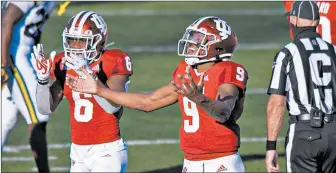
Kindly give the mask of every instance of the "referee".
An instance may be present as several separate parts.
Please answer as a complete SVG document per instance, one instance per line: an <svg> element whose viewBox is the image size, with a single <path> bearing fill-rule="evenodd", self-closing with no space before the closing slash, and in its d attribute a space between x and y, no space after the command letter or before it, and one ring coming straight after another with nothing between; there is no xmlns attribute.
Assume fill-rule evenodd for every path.
<svg viewBox="0 0 336 173"><path fill-rule="evenodd" d="M316 32L316 28L319 22L319 10L315 2L311 1L295 1L290 12L290 22L293 28L294 38L293 42L288 44L277 53L273 65L273 70L268 91L270 96L267 106L267 137L265 166L268 172L280 172L276 149L276 142L280 128L282 124L284 113L287 105L290 117L289 122L289 127L285 142L286 152L286 162L287 172L336 172L336 54L336 47L321 39L321 36Z"/></svg>

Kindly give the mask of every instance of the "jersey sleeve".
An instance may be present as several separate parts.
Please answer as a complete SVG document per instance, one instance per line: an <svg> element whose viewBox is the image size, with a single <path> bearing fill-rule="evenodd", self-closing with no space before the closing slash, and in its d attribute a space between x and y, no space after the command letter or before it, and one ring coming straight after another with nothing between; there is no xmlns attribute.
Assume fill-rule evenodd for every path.
<svg viewBox="0 0 336 173"><path fill-rule="evenodd" d="M36 4L35 3L34 1L30 1L25 2L9 2L19 8L23 13L25 13Z"/></svg>
<svg viewBox="0 0 336 173"><path fill-rule="evenodd" d="M177 76L178 71L179 67L177 66L172 74L172 80L174 81L176 76Z"/></svg>
<svg viewBox="0 0 336 173"><path fill-rule="evenodd" d="M175 69L172 74L172 80L176 82L175 79L179 73L179 69L182 68L180 67L184 65L182 64L186 62L183 60L184 61L180 61L180 62Z"/></svg>
<svg viewBox="0 0 336 173"><path fill-rule="evenodd" d="M287 87L287 79L289 67L286 66L289 65L287 60L286 57L290 55L287 55L290 53L282 51L281 51L276 54L272 67L272 75L270 81L269 87L267 92L270 96L270 94L275 94L286 95Z"/></svg>
<svg viewBox="0 0 336 173"><path fill-rule="evenodd" d="M121 54L117 59L117 61L114 71L114 75L132 75L133 73L133 69L131 59L126 53Z"/></svg>
<svg viewBox="0 0 336 173"><path fill-rule="evenodd" d="M57 54L54 59L54 60L50 74L50 77L53 78L57 78L55 70L56 71L57 71L59 67L58 63L59 64L60 64L62 57L62 55L61 54Z"/></svg>
<svg viewBox="0 0 336 173"><path fill-rule="evenodd" d="M248 74L247 71L242 65L231 62L228 62L229 64L225 66L224 71L220 74L219 79L219 86L223 84L232 84L244 90L246 87L247 82L248 78Z"/></svg>

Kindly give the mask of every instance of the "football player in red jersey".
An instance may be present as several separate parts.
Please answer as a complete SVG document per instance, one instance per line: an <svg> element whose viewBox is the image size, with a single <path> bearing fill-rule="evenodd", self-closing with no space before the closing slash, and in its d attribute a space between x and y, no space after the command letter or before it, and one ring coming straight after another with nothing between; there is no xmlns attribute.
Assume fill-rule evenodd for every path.
<svg viewBox="0 0 336 173"><path fill-rule="evenodd" d="M86 64L89 71L94 74L104 85L112 90L123 92L127 91L127 86L129 82L129 76L132 75L132 65L130 59L126 53L121 50L115 49L105 49L107 38L107 26L102 17L95 12L87 11L82 11L75 15L70 19L63 32L63 42L64 52L55 56L56 52L52 52L48 59L44 55L42 45L35 46L33 56L36 60L36 66L38 72L37 102L39 111L48 114L54 111L64 95L68 100L70 107L71 139L72 143L70 152L71 164L70 172L125 172L127 164L127 147L120 135L119 123L123 110L121 106L96 95L80 93L72 90L69 86L65 84L66 76L79 76L83 77L77 67Z"/></svg>
<svg viewBox="0 0 336 173"><path fill-rule="evenodd" d="M319 24L317 28L317 32L321 35L322 39L332 44L336 45L336 1L315 1L317 4L319 8L320 19ZM295 1L284 1L284 5L287 15L291 11L293 2ZM290 36L293 40L293 28L290 24ZM289 15L288 17L288 23L289 21Z"/></svg>
<svg viewBox="0 0 336 173"><path fill-rule="evenodd" d="M230 26L223 20L217 17L210 16L200 18L188 27L183 37L178 43L178 54L186 59L180 62L174 72L170 83L148 94L138 93L130 93L113 91L102 84L99 80L95 80L84 68L79 69L85 74L86 79L70 76L66 81L72 89L81 92L96 94L120 105L145 111L152 111L169 105L178 102L182 113L182 122L180 130L180 144L185 156L183 171L188 172L215 172L225 170L229 172L245 172L243 163L238 153L238 149L240 145L240 131L237 122L243 111L244 98L248 76L245 68L241 65L231 61L233 54L238 43L236 35Z"/></svg>

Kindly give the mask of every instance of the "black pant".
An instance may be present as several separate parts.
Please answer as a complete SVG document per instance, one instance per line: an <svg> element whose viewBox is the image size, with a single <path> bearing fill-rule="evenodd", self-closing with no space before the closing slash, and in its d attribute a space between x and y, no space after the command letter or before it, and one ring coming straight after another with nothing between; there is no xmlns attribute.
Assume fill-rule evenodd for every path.
<svg viewBox="0 0 336 173"><path fill-rule="evenodd" d="M311 128L309 121L300 121L295 123L290 121L290 126L287 134L285 143L286 153L286 164L287 172L336 172L336 122L335 120L329 123L324 123L323 127L319 128Z"/></svg>

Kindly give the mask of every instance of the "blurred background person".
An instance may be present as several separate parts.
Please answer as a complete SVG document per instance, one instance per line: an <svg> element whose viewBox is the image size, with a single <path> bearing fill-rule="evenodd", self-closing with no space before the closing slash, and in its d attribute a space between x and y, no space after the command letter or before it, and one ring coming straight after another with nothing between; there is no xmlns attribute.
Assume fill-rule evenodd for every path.
<svg viewBox="0 0 336 173"><path fill-rule="evenodd" d="M2 122L2 149L9 133L16 123L18 114L22 115L28 125L29 141L37 167L39 172L49 172L47 143L46 136L46 126L50 116L41 114L37 111L36 100L36 94L37 78L35 70L32 64L31 54L33 46L39 42L41 37L43 27L49 18L56 5L56 2L46 1L36 1L18 2L11 1L7 2L2 2L1 41L1 74L2 106L1 114ZM61 6L59 15L64 12L65 6Z"/></svg>
<svg viewBox="0 0 336 173"><path fill-rule="evenodd" d="M321 35L322 39L332 44L336 45L336 1L315 1L319 8L319 12L320 18L319 24L317 27L317 32ZM284 5L286 13L286 14L290 13L294 1L284 1ZM293 27L290 23L290 16L287 17L287 18L290 25L290 36L293 40L294 33L293 35Z"/></svg>

